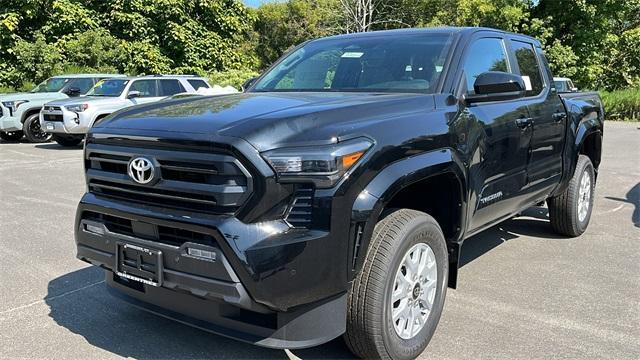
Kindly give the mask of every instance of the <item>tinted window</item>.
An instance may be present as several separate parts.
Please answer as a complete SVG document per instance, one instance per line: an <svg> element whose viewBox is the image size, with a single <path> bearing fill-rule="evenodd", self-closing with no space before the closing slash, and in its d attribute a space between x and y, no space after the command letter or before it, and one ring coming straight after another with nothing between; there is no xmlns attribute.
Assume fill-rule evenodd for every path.
<svg viewBox="0 0 640 360"><path fill-rule="evenodd" d="M517 63L520 70L520 74L523 78L527 87L526 96L533 96L539 94L543 88L543 83L539 64L532 45L531 44L518 41L512 41L512 46L515 53Z"/></svg>
<svg viewBox="0 0 640 360"><path fill-rule="evenodd" d="M193 79L191 80L187 80L190 85L196 90L197 90L200 88L209 88L209 85L203 80L197 79Z"/></svg>
<svg viewBox="0 0 640 360"><path fill-rule="evenodd" d="M156 80L138 80L133 82L133 83L129 89L129 92L133 91L137 91L140 93L139 97L157 97Z"/></svg>
<svg viewBox="0 0 640 360"><path fill-rule="evenodd" d="M120 96L125 87L129 80L117 79L110 79L108 80L101 80L91 89L87 93L88 96L99 96L116 97Z"/></svg>
<svg viewBox="0 0 640 360"><path fill-rule="evenodd" d="M254 91L351 91L374 92L429 92L433 91L443 70L445 57L449 50L450 38L449 34L422 34L418 35L353 37L349 38L325 39L311 42L289 54L259 81L254 87Z"/></svg>
<svg viewBox="0 0 640 360"><path fill-rule="evenodd" d="M94 86L94 82L92 78L77 78L75 79L71 79L65 86L63 90L67 90L71 88L79 88L81 94L85 94L88 91Z"/></svg>
<svg viewBox="0 0 640 360"><path fill-rule="evenodd" d="M474 94L474 83L477 76L484 72L491 71L496 71L509 72L509 68L507 58L507 54L504 45L503 40L498 38L483 38L475 41L470 47L465 59L464 68L467 84L467 89L469 94Z"/></svg>
<svg viewBox="0 0 640 360"><path fill-rule="evenodd" d="M167 79L165 80L159 80L159 86L160 96L170 96L178 93L185 92L184 88L177 79Z"/></svg>
<svg viewBox="0 0 640 360"><path fill-rule="evenodd" d="M34 88L31 92L35 93L46 92L56 92L60 91L63 87L71 79L65 78L49 78Z"/></svg>

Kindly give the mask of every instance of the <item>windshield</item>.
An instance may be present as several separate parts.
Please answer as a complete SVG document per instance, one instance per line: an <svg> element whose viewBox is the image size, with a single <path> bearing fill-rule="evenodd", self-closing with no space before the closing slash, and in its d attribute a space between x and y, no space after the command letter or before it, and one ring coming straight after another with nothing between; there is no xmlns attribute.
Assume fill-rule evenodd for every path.
<svg viewBox="0 0 640 360"><path fill-rule="evenodd" d="M56 77L58 78L50 78L44 81L31 90L32 93L55 92L59 92L70 79L68 78L62 78Z"/></svg>
<svg viewBox="0 0 640 360"><path fill-rule="evenodd" d="M330 39L314 41L307 44L291 53L267 73L256 84L252 91L352 91L375 92L419 92L424 93L433 92L443 71L446 56L451 40L449 34L417 34L394 37L380 36Z"/></svg>
<svg viewBox="0 0 640 360"><path fill-rule="evenodd" d="M95 96L116 97L120 96L129 81L130 80L116 79L109 79L98 82L92 89L87 92L86 96Z"/></svg>

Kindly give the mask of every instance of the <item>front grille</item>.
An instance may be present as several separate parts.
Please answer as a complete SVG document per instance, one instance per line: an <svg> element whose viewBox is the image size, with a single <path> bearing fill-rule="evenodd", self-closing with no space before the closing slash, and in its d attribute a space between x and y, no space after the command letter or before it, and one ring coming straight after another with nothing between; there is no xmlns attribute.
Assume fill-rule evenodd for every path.
<svg viewBox="0 0 640 360"><path fill-rule="evenodd" d="M212 235L178 228L169 227L158 225L151 225L157 228L158 239L148 239L145 235L136 234L133 229L132 220L115 216L93 212L94 211L87 211L83 213L83 219L98 222L104 224L109 231L117 234L135 237L147 238L147 240L156 240L162 243L179 247L185 243L194 243L211 246L217 246L217 242Z"/></svg>
<svg viewBox="0 0 640 360"><path fill-rule="evenodd" d="M85 165L89 191L97 195L108 197L123 201L183 210L207 213L233 213L246 201L252 190L252 177L238 159L226 153L210 153L174 150L134 148L90 143L86 145ZM157 168L156 175L160 179L152 185L141 185L128 176L128 163L139 155L152 160Z"/></svg>
<svg viewBox="0 0 640 360"><path fill-rule="evenodd" d="M293 227L309 227L312 221L312 206L314 189L310 187L300 187L295 192L293 200L286 217L286 221Z"/></svg>
<svg viewBox="0 0 640 360"><path fill-rule="evenodd" d="M43 114L43 119L46 121L58 122L62 122L63 120L63 115L59 114Z"/></svg>
<svg viewBox="0 0 640 360"><path fill-rule="evenodd" d="M49 111L53 112L57 111L61 111L61 107L57 106L56 106L47 105L43 107L43 111Z"/></svg>

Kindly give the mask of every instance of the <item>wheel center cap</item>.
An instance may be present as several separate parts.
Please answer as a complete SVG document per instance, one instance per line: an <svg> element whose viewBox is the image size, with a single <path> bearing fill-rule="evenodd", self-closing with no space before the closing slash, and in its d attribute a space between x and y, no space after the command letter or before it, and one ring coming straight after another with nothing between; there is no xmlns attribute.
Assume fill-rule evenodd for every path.
<svg viewBox="0 0 640 360"><path fill-rule="evenodd" d="M417 299L420 294L420 289L421 291L420 284L416 284L413 289L412 293L413 299Z"/></svg>

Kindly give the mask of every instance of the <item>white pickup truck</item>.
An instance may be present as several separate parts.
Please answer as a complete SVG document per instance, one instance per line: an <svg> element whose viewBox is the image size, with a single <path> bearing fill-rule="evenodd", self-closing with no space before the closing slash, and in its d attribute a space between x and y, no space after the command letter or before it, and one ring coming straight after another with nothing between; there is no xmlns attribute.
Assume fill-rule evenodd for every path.
<svg viewBox="0 0 640 360"><path fill-rule="evenodd" d="M104 80L98 83L81 98L67 99L49 102L44 105L40 113L40 122L42 129L53 134L53 139L63 146L77 146L83 139L85 134L95 121L103 118L116 111L130 106L158 101L170 96L180 93L194 93L200 88L210 88L206 79L188 75L151 75L149 76L116 78Z"/></svg>

